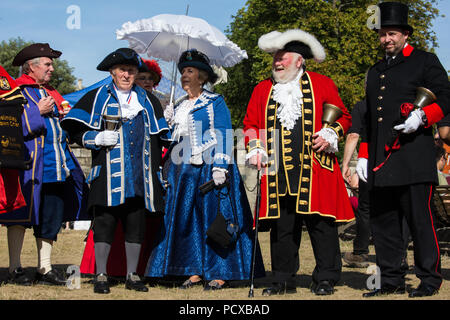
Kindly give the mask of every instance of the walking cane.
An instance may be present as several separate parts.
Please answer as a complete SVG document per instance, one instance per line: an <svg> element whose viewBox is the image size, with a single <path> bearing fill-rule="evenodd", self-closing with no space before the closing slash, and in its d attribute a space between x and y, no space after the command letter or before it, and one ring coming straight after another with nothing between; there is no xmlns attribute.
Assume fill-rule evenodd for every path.
<svg viewBox="0 0 450 320"><path fill-rule="evenodd" d="M257 177L257 195L256 200L255 221L255 230L254 245L252 257L252 261L251 278L250 287L248 297L253 299L254 295L254 276L255 268L256 252L258 241L258 236L259 214L259 210L261 194L260 187L260 174L261 168L258 168Z"/></svg>

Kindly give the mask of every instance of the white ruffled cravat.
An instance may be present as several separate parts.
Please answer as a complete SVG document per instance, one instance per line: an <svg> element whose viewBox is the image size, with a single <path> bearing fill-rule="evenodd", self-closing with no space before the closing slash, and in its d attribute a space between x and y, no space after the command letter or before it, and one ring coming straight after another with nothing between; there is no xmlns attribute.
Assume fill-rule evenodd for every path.
<svg viewBox="0 0 450 320"><path fill-rule="evenodd" d="M176 141L182 136L189 134L189 113L193 108L197 100L197 99L190 100L186 99L176 108L175 113L173 119L174 127L174 131L173 137Z"/></svg>
<svg viewBox="0 0 450 320"><path fill-rule="evenodd" d="M299 80L303 73L303 69L301 69L299 73L294 80L286 83L278 83L274 85L273 90L273 99L278 102L279 106L277 110L277 117L285 129L292 130L296 122L302 115L303 94L301 92Z"/></svg>
<svg viewBox="0 0 450 320"><path fill-rule="evenodd" d="M132 119L143 109L142 105L138 101L136 92L132 91L125 91L116 89L117 96L120 104L122 118L129 119L127 120Z"/></svg>

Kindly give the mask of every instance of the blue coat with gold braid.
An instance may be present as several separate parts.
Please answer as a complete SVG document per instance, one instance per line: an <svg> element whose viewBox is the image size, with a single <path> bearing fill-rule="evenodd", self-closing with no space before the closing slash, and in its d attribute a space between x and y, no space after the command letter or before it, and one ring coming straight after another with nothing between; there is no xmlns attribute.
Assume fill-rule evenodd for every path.
<svg viewBox="0 0 450 320"><path fill-rule="evenodd" d="M144 108L135 117L127 121L122 121L118 127L119 137L119 142L112 148L99 147L95 145L95 138L97 134L105 129L104 115L121 116L121 111L114 85L112 82L85 94L61 122L61 126L68 131L71 140L92 151L92 168L87 180L91 187L87 208L91 209L93 205L116 206L124 203L126 198L141 197L145 198L145 208L151 212L163 212L163 189L161 184L160 169L162 157L162 147L171 141L170 131L164 118L161 105L157 98L140 87L135 85L132 90L136 95L138 102Z"/></svg>
<svg viewBox="0 0 450 320"><path fill-rule="evenodd" d="M161 227L156 246L149 259L146 276L151 277L163 277L169 275L184 276L199 275L206 279L241 280L248 279L250 275L254 233L252 227L252 215L241 178L237 166L232 160L233 137L230 113L225 103L223 96L204 90L195 103L188 106L181 117L176 113L186 106L185 102L175 107L175 121L184 119L183 126L175 124L173 136L174 140L169 150L165 163L168 185L163 226ZM240 230L238 239L234 246L226 249L216 244L207 237L206 231L217 216L218 208L225 218L239 225ZM228 171L229 187L211 191L202 196L199 186L211 180L213 170L224 169ZM256 264L256 275L260 276L265 273L258 246Z"/></svg>

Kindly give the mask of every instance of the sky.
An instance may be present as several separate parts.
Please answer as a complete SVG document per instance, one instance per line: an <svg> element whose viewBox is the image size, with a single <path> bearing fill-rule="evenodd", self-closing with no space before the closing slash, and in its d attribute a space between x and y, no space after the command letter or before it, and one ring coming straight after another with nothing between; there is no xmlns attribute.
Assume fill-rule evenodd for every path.
<svg viewBox="0 0 450 320"><path fill-rule="evenodd" d="M246 0L140 0L124 0L120 1L106 0L10 0L0 0L0 41L21 37L24 41L43 42L48 42L52 48L63 52L61 59L67 60L70 66L74 68L75 77L82 80L84 86L88 86L104 78L107 73L95 70L103 58L116 49L122 47L128 47L128 41L116 39L116 30L120 29L125 22L132 22L165 13L176 14L186 14L187 9L190 16L201 18L223 31L229 26L239 9L245 6ZM450 70L450 33L447 25L450 18L450 0L440 0L438 7L446 17L438 17L433 24L433 28L437 35L439 48L434 48L446 70ZM171 68L163 63L163 73L169 76Z"/></svg>

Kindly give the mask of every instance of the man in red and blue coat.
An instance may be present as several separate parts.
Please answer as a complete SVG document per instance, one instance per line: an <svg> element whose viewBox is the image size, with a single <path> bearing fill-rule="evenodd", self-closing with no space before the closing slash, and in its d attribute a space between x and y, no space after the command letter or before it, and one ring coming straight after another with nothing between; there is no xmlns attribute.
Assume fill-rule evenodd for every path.
<svg viewBox="0 0 450 320"><path fill-rule="evenodd" d="M349 221L355 218L335 154L338 142L351 125L351 117L339 96L337 88L331 79L325 76L306 70L305 59L313 58L318 61L325 60L325 51L315 37L301 30L295 29L281 33L276 31L263 35L259 40L258 44L261 49L273 54L272 77L261 82L256 86L252 94L244 121L244 128L248 153L247 158L250 164L265 167L261 182L261 203L259 209L260 226L268 226L271 230L271 259L275 282L273 286L263 290L263 295L283 294L296 292L295 275L299 267L299 258L298 253L303 223L307 225L316 258L316 267L313 274L312 292L318 295L328 295L334 293L334 285L340 280L341 268L341 260L336 222ZM334 105L340 115L325 127L322 121L325 104Z"/></svg>
<svg viewBox="0 0 450 320"><path fill-rule="evenodd" d="M408 294L412 297L430 296L437 293L442 283L440 260L440 251L435 228L436 219L432 204L434 187L438 182L435 160L436 153L433 138L432 125L445 116L450 110L450 89L447 73L435 55L412 47L407 41L414 29L408 24L408 7L404 4L393 2L380 3L381 25L378 31L380 43L385 53L385 57L373 65L368 71L366 92L367 106L367 116L362 138L356 170L361 180L368 182L371 203L370 220L376 254L377 264L381 271L381 287L364 294L364 297L405 293L405 271L402 267L402 259L404 255L402 220L406 217L414 245L414 261L416 274L421 281L419 286ZM432 91L436 97L436 101L422 108L411 111L417 94L417 87L424 87Z"/></svg>
<svg viewBox="0 0 450 320"><path fill-rule="evenodd" d="M31 285L33 280L25 274L21 266L20 258L26 227L33 227L36 240L38 255L38 267L34 281L41 284L58 285L62 286L66 284L65 278L52 268L51 261L52 247L63 221L71 221L88 219L86 208L88 187L84 180L84 176L80 166L68 145L65 132L61 129L60 120L67 111L62 106L63 99L59 93L48 84L54 71L53 60L61 55L60 51L53 50L47 43L36 43L22 49L13 60L13 65L22 67L23 74L18 78L16 82L27 101L22 116L22 122L25 151L25 161L31 162L31 168L21 172L21 187L28 206L0 215L0 223L8 226L8 237L10 264L9 273L10 282L22 285Z"/></svg>

